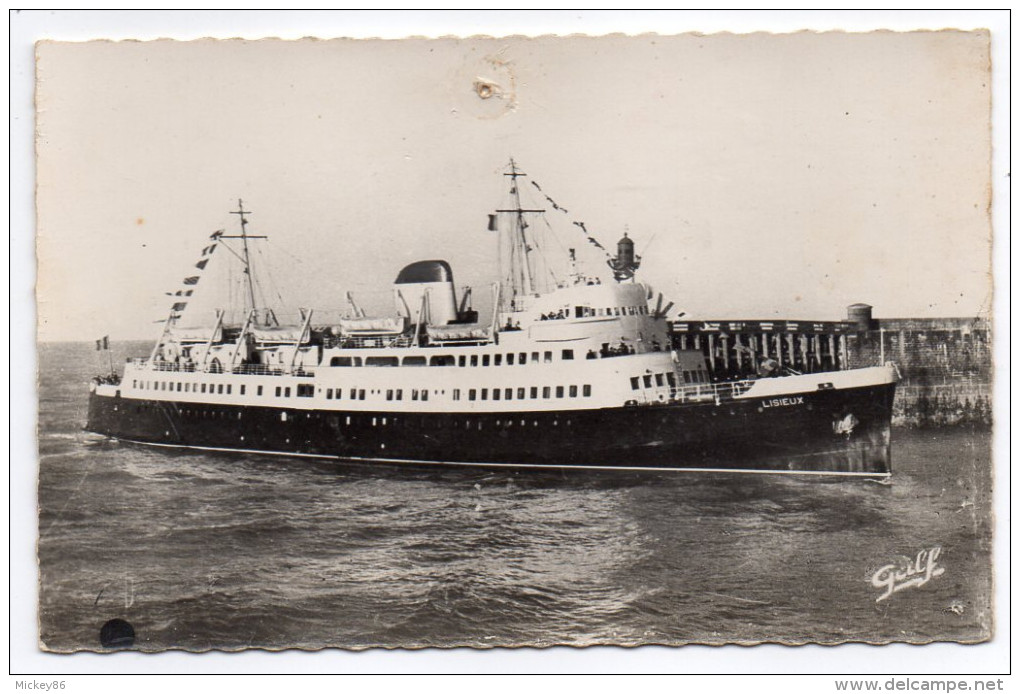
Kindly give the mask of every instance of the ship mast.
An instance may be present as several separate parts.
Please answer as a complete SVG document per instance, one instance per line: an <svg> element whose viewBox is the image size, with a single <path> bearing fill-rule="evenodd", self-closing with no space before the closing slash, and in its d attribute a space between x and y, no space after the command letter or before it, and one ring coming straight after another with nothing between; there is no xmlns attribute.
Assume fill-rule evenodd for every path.
<svg viewBox="0 0 1020 694"><path fill-rule="evenodd" d="M513 215L514 224L509 237L512 289L511 304L518 295L533 295L535 291L534 280L526 234L527 224L524 218L525 213L545 213L544 209L523 209L521 202L518 179L527 175L517 169L515 161L511 157L510 162L510 172L503 175L511 178L511 194L514 206L510 209L497 209L497 213L508 213Z"/></svg>
<svg viewBox="0 0 1020 694"><path fill-rule="evenodd" d="M228 236L222 238L241 238L243 249L243 272L245 276L248 293L249 305L249 309L253 311L257 309L250 263L248 240L248 236L246 232L246 227L248 222L245 215L251 213L243 209L243 202L240 198L238 201L238 210L230 212L239 216L241 232L240 237L234 236Z"/></svg>
<svg viewBox="0 0 1020 694"><path fill-rule="evenodd" d="M268 239L268 236L254 236L248 233L248 218L244 215L251 214L251 210L245 209L245 201L238 198L238 208L230 214L237 214L241 219L241 235L221 235L219 239L241 239L241 253L236 252L228 243L222 246L238 259L244 267L245 285L245 311L245 315L257 314L259 309L255 297L255 275L252 270L251 254L247 243L254 239ZM267 321L271 319L275 322L275 317L270 309L266 306L265 317Z"/></svg>

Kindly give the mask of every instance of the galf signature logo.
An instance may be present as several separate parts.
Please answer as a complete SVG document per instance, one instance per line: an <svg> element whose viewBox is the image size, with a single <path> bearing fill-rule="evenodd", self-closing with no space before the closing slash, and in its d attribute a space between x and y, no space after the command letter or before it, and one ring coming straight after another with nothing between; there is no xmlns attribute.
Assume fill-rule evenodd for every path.
<svg viewBox="0 0 1020 694"><path fill-rule="evenodd" d="M907 588L923 586L935 578L945 573L945 568L937 564L942 551L941 547L936 547L920 550L916 555L913 560L885 565L878 569L871 577L871 584L876 588L884 591L875 601L879 602L885 600L895 593Z"/></svg>

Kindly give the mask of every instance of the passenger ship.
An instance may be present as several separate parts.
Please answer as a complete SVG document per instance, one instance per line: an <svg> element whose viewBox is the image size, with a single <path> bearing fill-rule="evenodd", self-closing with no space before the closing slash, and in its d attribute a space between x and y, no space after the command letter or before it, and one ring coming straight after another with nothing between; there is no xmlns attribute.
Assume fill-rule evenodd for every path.
<svg viewBox="0 0 1020 694"><path fill-rule="evenodd" d="M494 285L491 318L480 322L465 289L459 304L451 268L443 259L415 262L401 269L392 287L396 309L391 315L367 316L349 293L350 311L335 320L317 320L313 310L303 310L301 324L281 325L272 309L258 305L249 248L264 236L249 235L247 213L239 202L240 233L214 233L197 268L214 258L240 263L246 305L234 325L222 309L207 326L187 327L187 307L201 275L187 278L149 358L128 360L122 373L93 378L86 430L122 441L166 447L391 463L502 466L521 468L590 468L804 473L881 477L890 474L890 421L896 374L894 365L806 374L785 370L764 357L757 377L712 383L701 351L673 349L662 297L634 279L642 260L625 233L612 257L579 221L572 223L580 237L608 257L600 272L582 273L575 249L569 249L559 272L545 259L552 244L539 233L535 216L547 211L522 204L525 176L511 159L508 170L509 202L488 219L490 229L499 232L502 279ZM565 211L532 182L534 190L557 210Z"/></svg>

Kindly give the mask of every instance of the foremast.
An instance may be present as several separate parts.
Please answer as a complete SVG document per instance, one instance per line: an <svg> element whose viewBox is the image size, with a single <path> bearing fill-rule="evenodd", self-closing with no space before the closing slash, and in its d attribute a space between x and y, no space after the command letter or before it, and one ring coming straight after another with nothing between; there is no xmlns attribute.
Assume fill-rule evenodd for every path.
<svg viewBox="0 0 1020 694"><path fill-rule="evenodd" d="M273 311L267 306L261 309L256 298L255 282L249 241L269 239L264 235L252 235L247 232L248 218L252 211L244 209L243 199L238 199L238 207L231 214L238 215L240 234L227 234L221 229L210 236L211 244L203 249L201 258L194 267L200 271L204 270L216 248L223 247L241 263L244 289L243 323L235 345L233 362L250 330L258 324L261 310L263 325L280 325ZM187 305L187 300L175 301L163 325L163 329L150 354L148 365L153 366L160 357ZM226 310L221 308L216 310L216 324L209 336L203 355L202 366L206 366L212 345L223 326ZM186 289L178 291L172 296L189 298L202 275L195 275L184 279ZM239 253L224 240L239 240L242 244Z"/></svg>

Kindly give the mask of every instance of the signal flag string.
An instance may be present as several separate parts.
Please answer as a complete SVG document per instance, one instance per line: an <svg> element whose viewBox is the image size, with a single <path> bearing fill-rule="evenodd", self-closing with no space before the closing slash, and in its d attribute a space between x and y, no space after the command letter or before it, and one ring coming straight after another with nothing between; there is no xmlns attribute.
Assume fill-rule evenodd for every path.
<svg viewBox="0 0 1020 694"><path fill-rule="evenodd" d="M185 277L183 281L184 288L178 290L174 292L167 292L165 295L185 299L174 302L171 308L171 313L178 314L186 308L188 302L187 298L193 294L193 288L200 280L201 274ZM200 258L196 263L194 267L201 271L203 271L208 263L212 254L216 249L220 241L220 237L224 234L224 230L218 230L208 237L213 243L203 248L201 254Z"/></svg>
<svg viewBox="0 0 1020 694"><path fill-rule="evenodd" d="M605 254L606 258L611 260L613 257L606 249L588 230L583 221L571 220L573 225L581 229L589 243L599 249ZM565 214L569 214L568 210L557 204L550 196L545 193L537 182L532 179L531 183L545 198L550 205L556 210Z"/></svg>

